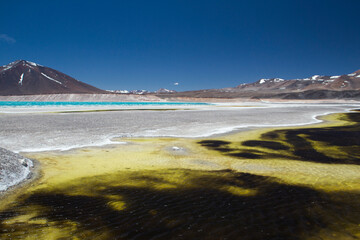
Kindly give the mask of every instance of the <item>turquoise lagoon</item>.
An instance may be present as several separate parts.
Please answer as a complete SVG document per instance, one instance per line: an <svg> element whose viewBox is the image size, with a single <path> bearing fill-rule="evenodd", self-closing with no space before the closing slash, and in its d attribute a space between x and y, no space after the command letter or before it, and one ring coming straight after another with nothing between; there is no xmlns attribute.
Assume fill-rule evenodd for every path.
<svg viewBox="0 0 360 240"><path fill-rule="evenodd" d="M186 105L209 105L208 103L188 102L51 102L31 101L0 101L0 107L23 107L52 106L110 106L108 105L117 106L149 106L153 105L158 106L163 106Z"/></svg>

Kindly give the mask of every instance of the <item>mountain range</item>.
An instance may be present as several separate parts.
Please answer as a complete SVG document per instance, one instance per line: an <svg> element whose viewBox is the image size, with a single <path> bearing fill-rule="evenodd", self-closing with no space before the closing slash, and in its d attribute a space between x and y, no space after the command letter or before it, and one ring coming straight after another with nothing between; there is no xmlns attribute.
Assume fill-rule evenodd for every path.
<svg viewBox="0 0 360 240"><path fill-rule="evenodd" d="M186 97L195 98L274 98L297 99L343 98L360 98L360 70L348 74L336 76L325 76L315 75L307 78L287 80L280 78L261 79L255 82L241 84L235 87L231 87L219 89L210 89L193 91L177 92L162 88L153 93L143 90L132 91L122 90L112 91L100 89L75 79L65 74L51 68L47 67L29 61L19 60L0 67L0 95L33 95L44 94L83 93L112 94L152 94L162 98Z"/></svg>
<svg viewBox="0 0 360 240"><path fill-rule="evenodd" d="M356 72L344 75L336 76L325 76L315 75L311 77L302 79L298 79L286 80L279 78L265 79L261 79L256 82L248 84L242 84L236 87L237 89L248 90L254 90L258 91L265 90L265 91L272 90L297 91L301 90L302 91L317 89L338 90L351 90L360 89L360 70L356 71Z"/></svg>
<svg viewBox="0 0 360 240"><path fill-rule="evenodd" d="M252 83L244 83L234 87L218 89L211 89L192 91L188 91L169 94L158 94L157 96L164 98L174 97L191 98L250 98L254 99L265 98L296 99L360 99L360 70L359 70L352 73L338 76L326 76L314 75L310 77L301 79L293 79L287 80L280 78L261 79Z"/></svg>

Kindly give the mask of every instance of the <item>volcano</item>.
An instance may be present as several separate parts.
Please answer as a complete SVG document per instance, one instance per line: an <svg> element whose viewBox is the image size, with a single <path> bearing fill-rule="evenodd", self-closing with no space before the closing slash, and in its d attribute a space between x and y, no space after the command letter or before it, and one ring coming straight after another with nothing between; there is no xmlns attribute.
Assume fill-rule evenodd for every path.
<svg viewBox="0 0 360 240"><path fill-rule="evenodd" d="M107 93L107 92L73 78L65 74L51 68L47 67L29 61L19 60L0 67L0 95L25 95L48 94L77 93L83 94L86 93Z"/></svg>

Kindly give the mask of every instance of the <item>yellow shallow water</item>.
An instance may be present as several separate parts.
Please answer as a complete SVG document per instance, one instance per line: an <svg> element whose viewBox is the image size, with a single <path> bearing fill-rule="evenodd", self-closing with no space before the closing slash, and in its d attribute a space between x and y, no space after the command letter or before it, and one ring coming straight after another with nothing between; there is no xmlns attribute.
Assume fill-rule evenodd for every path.
<svg viewBox="0 0 360 240"><path fill-rule="evenodd" d="M97 148L86 148L63 152L49 152L26 154L41 163L42 176L20 194L9 197L12 201L3 201L0 211L0 239L151 239L268 239L360 239L360 175L359 146L351 141L359 131L357 114L349 115L333 115L327 118L330 122L313 127L262 129L239 133L214 139L181 139L171 138L121 139L129 144ZM345 144L337 142L337 137L351 140Z"/></svg>

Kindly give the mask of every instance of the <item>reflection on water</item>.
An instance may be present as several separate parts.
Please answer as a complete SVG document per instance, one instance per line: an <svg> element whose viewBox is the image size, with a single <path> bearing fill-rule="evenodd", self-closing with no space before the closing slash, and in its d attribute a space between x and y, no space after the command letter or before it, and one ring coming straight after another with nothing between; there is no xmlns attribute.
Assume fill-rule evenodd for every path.
<svg viewBox="0 0 360 240"><path fill-rule="evenodd" d="M89 175L59 182L52 182L55 177L47 179L48 183L43 186L26 192L0 212L0 239L235 239L268 240L327 239L360 239L360 191L350 186L324 191L311 185L293 184L280 177L273 177L230 170L220 170L216 171L175 168L144 170L138 168L134 170L121 170ZM211 139L200 141L196 145L201 149L207 149L234 162L245 161L253 163L261 160L272 161L276 159L281 161L292 160L305 166L305 172L312 167L327 166L343 167L341 174L347 175L343 166L358 167L360 156L360 113L349 113L342 116L349 124L322 128L310 127L291 129L281 129L269 131L254 139ZM176 156L176 163L187 156ZM66 168L64 163L60 168L66 175ZM52 159L50 167L55 167L56 162ZM94 164L95 159L89 159L89 164ZM296 175L292 178L301 178Z"/></svg>
<svg viewBox="0 0 360 240"><path fill-rule="evenodd" d="M290 158L295 160L320 163L343 164L353 164L360 165L360 113L355 112L353 113L344 114L344 118L349 122L354 123L351 125L319 128L315 127L311 128L307 128L276 130L267 132L261 135L259 140L249 140L238 143L238 145L230 145L231 142L216 140L207 140L199 141L199 144L212 150L225 153L226 155L236 157L242 159L282 159L286 160Z"/></svg>

